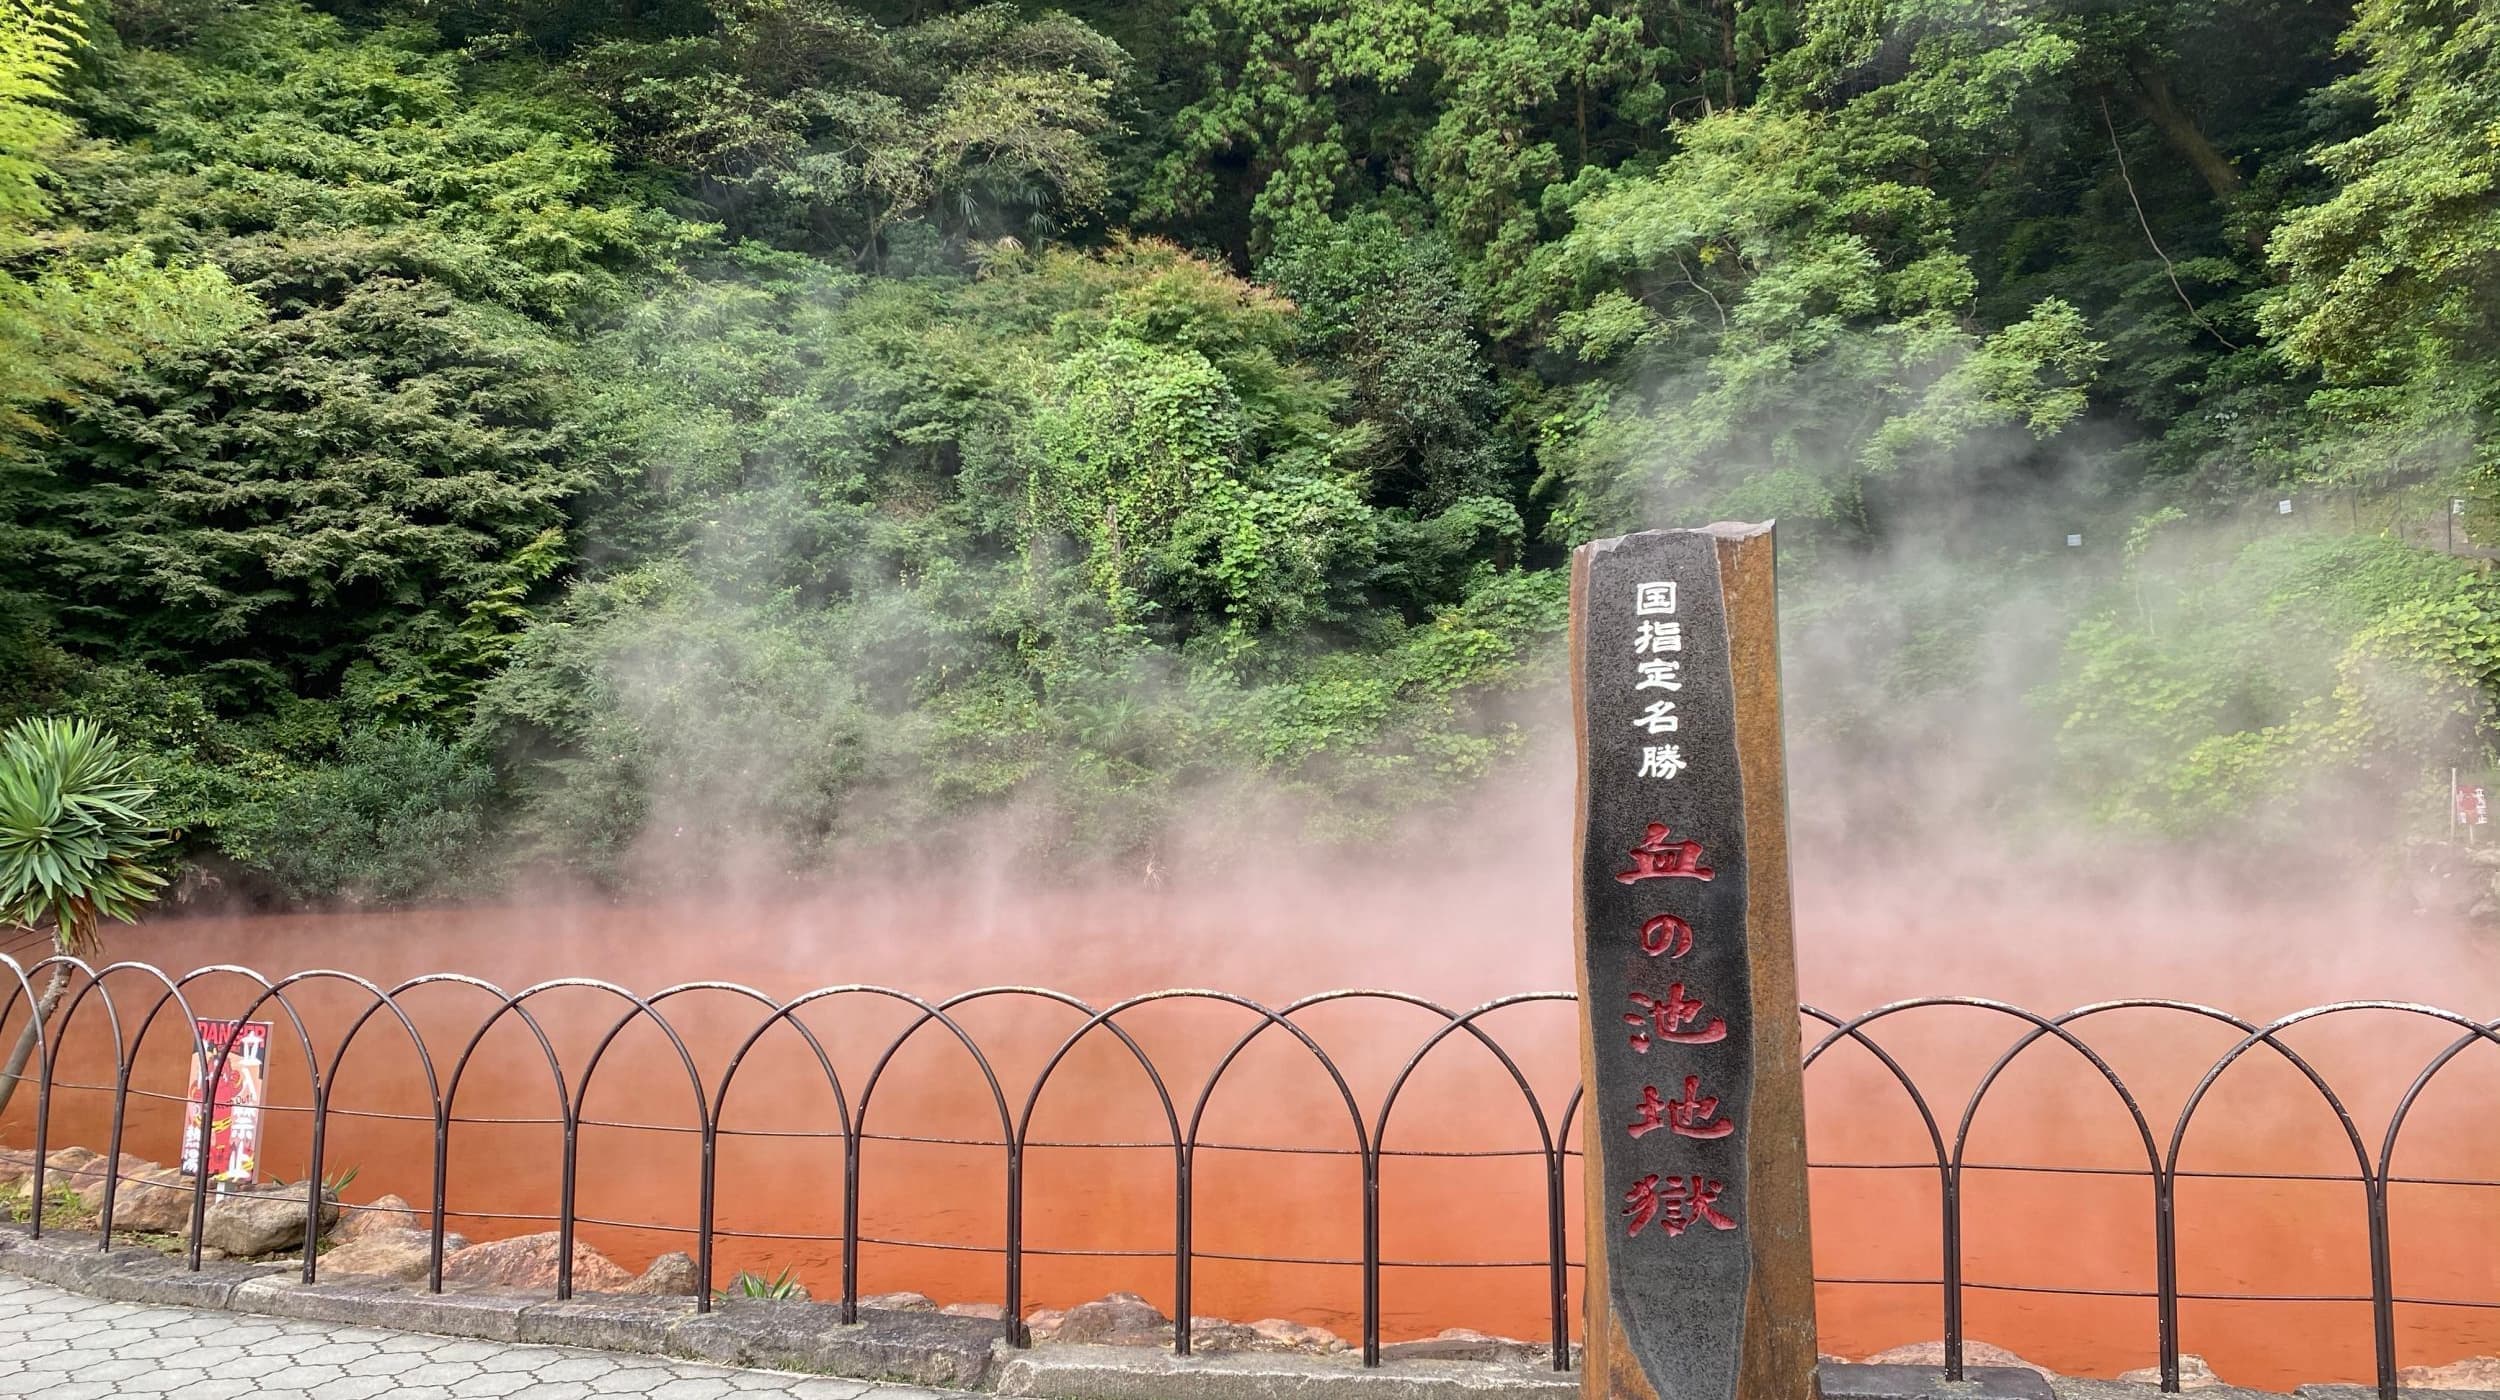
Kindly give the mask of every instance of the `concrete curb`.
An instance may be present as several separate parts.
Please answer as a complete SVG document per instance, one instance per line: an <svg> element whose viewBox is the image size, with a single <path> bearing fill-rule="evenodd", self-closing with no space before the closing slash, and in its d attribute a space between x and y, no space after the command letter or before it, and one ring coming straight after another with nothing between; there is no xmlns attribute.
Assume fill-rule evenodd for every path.
<svg viewBox="0 0 2500 1400"><path fill-rule="evenodd" d="M1368 1400L1576 1400L1581 1388L1579 1375L1501 1362L1405 1361L1364 1369L1355 1353L1315 1356L1286 1353L1238 1353L1182 1358L1158 1349L1093 1345L1058 1345L1010 1354L998 1367L997 1390L1001 1395L1051 1400L1331 1400L1341 1396Z"/></svg>
<svg viewBox="0 0 2500 1400"><path fill-rule="evenodd" d="M233 1310L301 1320L346 1325L364 1325L508 1343L518 1342L520 1315L532 1302L516 1294L447 1292L438 1296L406 1291L383 1284L348 1282L304 1284L296 1276L255 1279L236 1286L228 1305Z"/></svg>
<svg viewBox="0 0 2500 1400"><path fill-rule="evenodd" d="M1896 1364L1823 1362L1819 1366L1824 1400L1933 1400L1957 1396L1964 1400L2060 1400L2049 1381L2031 1369L2006 1367L1970 1367L1959 1384L1943 1381L1941 1368Z"/></svg>
<svg viewBox="0 0 2500 1400"><path fill-rule="evenodd" d="M2378 1392L2374 1385L2314 1383L2297 1387L2292 1393L2301 1400L2377 1400ZM2406 1386L2401 1388L2402 1393L2445 1400L2500 1400L2500 1391L2459 1389L2429 1389Z"/></svg>

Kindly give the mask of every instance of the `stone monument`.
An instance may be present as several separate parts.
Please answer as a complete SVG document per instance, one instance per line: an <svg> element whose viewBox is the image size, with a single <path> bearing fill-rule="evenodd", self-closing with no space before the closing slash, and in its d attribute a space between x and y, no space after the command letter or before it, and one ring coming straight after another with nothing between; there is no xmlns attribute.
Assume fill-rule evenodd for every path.
<svg viewBox="0 0 2500 1400"><path fill-rule="evenodd" d="M1701 529L1645 532L1583 545L1572 573L1573 659L1580 767L1578 918L1588 1230L1583 1400L1818 1400L1796 976L1791 926L1772 526L1720 524Z"/></svg>

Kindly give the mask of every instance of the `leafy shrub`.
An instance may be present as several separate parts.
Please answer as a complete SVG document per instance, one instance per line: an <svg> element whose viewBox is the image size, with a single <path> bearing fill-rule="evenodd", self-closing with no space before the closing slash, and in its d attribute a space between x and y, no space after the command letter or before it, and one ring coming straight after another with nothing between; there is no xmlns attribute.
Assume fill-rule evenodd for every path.
<svg viewBox="0 0 2500 1400"><path fill-rule="evenodd" d="M287 896L306 901L390 901L428 892L458 890L458 875L470 867L484 833L496 779L488 762L417 728L390 727L349 732L335 761L286 771L226 816L220 830L226 853L243 866L266 876Z"/></svg>

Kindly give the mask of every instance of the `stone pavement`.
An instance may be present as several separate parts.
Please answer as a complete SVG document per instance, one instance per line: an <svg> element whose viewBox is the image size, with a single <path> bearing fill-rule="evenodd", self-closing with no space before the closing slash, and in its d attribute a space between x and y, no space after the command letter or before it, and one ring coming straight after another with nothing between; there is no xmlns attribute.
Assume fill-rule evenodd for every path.
<svg viewBox="0 0 2500 1400"><path fill-rule="evenodd" d="M957 1392L717 1367L648 1356L478 1341L169 1306L139 1306L88 1297L0 1274L0 1396L69 1400L151 1395L180 1400L367 1400L577 1400L609 1396L661 1400L718 1400L747 1396L789 1397L793 1400L950 1400Z"/></svg>

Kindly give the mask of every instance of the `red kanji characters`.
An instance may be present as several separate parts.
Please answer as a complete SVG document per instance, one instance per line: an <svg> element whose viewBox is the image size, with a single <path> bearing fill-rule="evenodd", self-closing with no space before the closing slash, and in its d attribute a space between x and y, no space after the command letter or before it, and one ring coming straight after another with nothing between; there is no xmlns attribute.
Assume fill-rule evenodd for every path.
<svg viewBox="0 0 2500 1400"><path fill-rule="evenodd" d="M1638 1180L1625 1195L1626 1208L1624 1214L1631 1219L1626 1235L1637 1236L1658 1214L1661 1204L1657 1197L1658 1174L1652 1173Z"/></svg>
<svg viewBox="0 0 2500 1400"><path fill-rule="evenodd" d="M1714 1018L1700 1029L1685 1029L1700 1017L1705 1005L1697 998L1687 997L1685 983L1671 983L1667 996L1660 1000L1638 990L1627 994L1635 1010L1624 1013L1623 1020L1636 1028L1630 1036L1631 1049L1645 1055L1652 1037L1674 1043L1705 1044L1724 1040L1728 1028L1723 1018Z"/></svg>
<svg viewBox="0 0 2500 1400"><path fill-rule="evenodd" d="M1693 929L1688 921L1673 914L1658 914L1646 920L1640 930L1641 945L1644 952L1653 957L1665 954L1673 958L1680 958L1690 951L1693 943Z"/></svg>
<svg viewBox="0 0 2500 1400"><path fill-rule="evenodd" d="M1712 868L1698 864L1703 847L1695 840L1669 841L1670 829L1665 823L1648 823L1643 841L1630 852L1634 862L1633 868L1616 874L1616 880L1627 885L1654 878L1679 878L1709 881L1715 876Z"/></svg>
<svg viewBox="0 0 2500 1400"><path fill-rule="evenodd" d="M1715 1203L1724 1190L1724 1183L1697 1176L1668 1176L1663 1183L1656 1173L1641 1178L1625 1195L1625 1214L1631 1221L1627 1234L1635 1236L1655 1218L1670 1237L1676 1237L1695 1224L1706 1222L1718 1230L1736 1229L1736 1220L1716 1209Z"/></svg>
<svg viewBox="0 0 2500 1400"><path fill-rule="evenodd" d="M1713 1118L1721 1104L1718 1096L1700 1096L1697 1076L1686 1076L1683 1098L1665 1105L1667 1125L1676 1135L1705 1140L1725 1137L1733 1133L1733 1121L1723 1117Z"/></svg>
<svg viewBox="0 0 2500 1400"><path fill-rule="evenodd" d="M1642 1101L1636 1110L1637 1120L1628 1126L1629 1137L1637 1139L1663 1126L1664 1103L1655 1087L1644 1085Z"/></svg>
<svg viewBox="0 0 2500 1400"><path fill-rule="evenodd" d="M1628 1126L1628 1134L1635 1139L1664 1126L1678 1135L1705 1140L1727 1136L1733 1132L1733 1123L1724 1117L1712 1119L1720 1103L1719 1098L1699 1096L1697 1076L1686 1076L1682 1100L1664 1101L1654 1086L1644 1085L1636 1121Z"/></svg>

